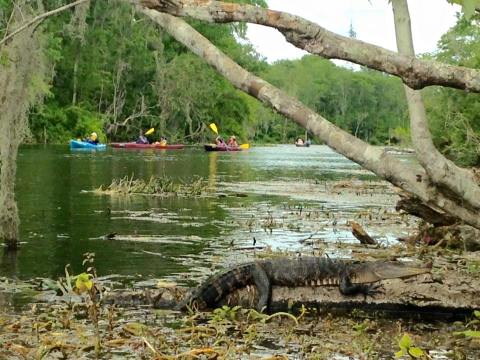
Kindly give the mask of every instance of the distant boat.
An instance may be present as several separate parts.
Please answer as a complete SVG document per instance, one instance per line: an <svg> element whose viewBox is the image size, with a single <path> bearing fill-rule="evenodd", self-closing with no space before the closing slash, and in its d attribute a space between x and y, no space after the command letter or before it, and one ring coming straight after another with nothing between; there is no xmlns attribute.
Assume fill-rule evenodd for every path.
<svg viewBox="0 0 480 360"><path fill-rule="evenodd" d="M209 144L205 144L204 147L206 151L241 151L245 149L241 146L231 146L223 145Z"/></svg>
<svg viewBox="0 0 480 360"><path fill-rule="evenodd" d="M79 149L98 150L105 150L106 148L106 144L94 144L87 142L79 140L75 140L73 139L71 140L70 141L70 148L73 149Z"/></svg>
<svg viewBox="0 0 480 360"><path fill-rule="evenodd" d="M185 145L181 144L171 144L163 145L152 143L154 144L141 144L134 142L129 142L125 143L112 143L109 145L115 148L140 149L155 149L166 150L183 149Z"/></svg>

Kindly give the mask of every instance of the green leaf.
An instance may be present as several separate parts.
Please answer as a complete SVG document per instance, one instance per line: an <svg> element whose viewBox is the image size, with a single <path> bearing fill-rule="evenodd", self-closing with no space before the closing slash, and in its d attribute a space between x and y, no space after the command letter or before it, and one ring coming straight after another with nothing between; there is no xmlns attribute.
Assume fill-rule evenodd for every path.
<svg viewBox="0 0 480 360"><path fill-rule="evenodd" d="M455 332L452 334L457 335L462 335L466 337L479 338L480 338L480 331L467 330L465 331Z"/></svg>
<svg viewBox="0 0 480 360"><path fill-rule="evenodd" d="M408 334L404 334L399 342L400 349L401 348L408 349L412 346L412 342L410 337Z"/></svg>
<svg viewBox="0 0 480 360"><path fill-rule="evenodd" d="M409 355L410 355L415 358L419 358L425 355L424 351L420 348L416 347L410 347L408 351Z"/></svg>
<svg viewBox="0 0 480 360"><path fill-rule="evenodd" d="M480 319L480 312L479 310L475 310L473 313L474 316L478 319Z"/></svg>
<svg viewBox="0 0 480 360"><path fill-rule="evenodd" d="M75 284L75 286L81 294L82 293L88 291L92 288L93 284L93 282L91 279L91 275L86 273L82 273L77 276L77 278Z"/></svg>
<svg viewBox="0 0 480 360"><path fill-rule="evenodd" d="M397 358L401 357L406 354L406 350L405 349L401 349L401 350L395 353L395 357Z"/></svg>

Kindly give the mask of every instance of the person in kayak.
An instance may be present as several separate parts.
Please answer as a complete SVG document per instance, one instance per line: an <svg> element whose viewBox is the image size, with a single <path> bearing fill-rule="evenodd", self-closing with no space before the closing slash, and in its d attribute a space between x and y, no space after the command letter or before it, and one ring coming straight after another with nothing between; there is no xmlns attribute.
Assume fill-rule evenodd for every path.
<svg viewBox="0 0 480 360"><path fill-rule="evenodd" d="M89 137L83 140L85 142L96 145L99 143L98 137L96 132L92 132Z"/></svg>
<svg viewBox="0 0 480 360"><path fill-rule="evenodd" d="M218 146L226 146L225 141L219 136L217 136L215 140L215 144Z"/></svg>
<svg viewBox="0 0 480 360"><path fill-rule="evenodd" d="M167 144L167 138L163 136L161 136L160 139L159 145L162 146L166 146Z"/></svg>
<svg viewBox="0 0 480 360"><path fill-rule="evenodd" d="M295 145L304 145L304 142L302 138L298 138L295 143L297 144Z"/></svg>
<svg viewBox="0 0 480 360"><path fill-rule="evenodd" d="M140 135L138 139L136 141L137 144L149 144L149 141L145 135Z"/></svg>
<svg viewBox="0 0 480 360"><path fill-rule="evenodd" d="M231 147L238 147L238 144L235 136L233 134L229 139L227 145Z"/></svg>

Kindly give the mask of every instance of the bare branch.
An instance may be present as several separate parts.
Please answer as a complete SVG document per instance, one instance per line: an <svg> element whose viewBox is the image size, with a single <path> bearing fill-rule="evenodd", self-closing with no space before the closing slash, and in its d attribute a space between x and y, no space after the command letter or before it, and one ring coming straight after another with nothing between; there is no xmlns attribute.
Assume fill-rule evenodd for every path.
<svg viewBox="0 0 480 360"><path fill-rule="evenodd" d="M325 58L342 59L400 77L404 83L413 89L419 89L431 85L438 85L468 90L474 92L480 92L480 71L473 69L445 64L429 60L421 60L411 56L401 54L355 39L342 36L329 31L314 23L295 15L248 5L205 0L130 0L146 7L177 16L186 16L205 21L221 23L240 21L254 23L271 27L280 31L290 43L313 54L319 55Z"/></svg>
<svg viewBox="0 0 480 360"><path fill-rule="evenodd" d="M90 1L91 0L78 0L74 2L45 13L37 16L21 26L17 29L11 33L5 36L0 42L0 46L8 41L16 35L22 31L35 24L50 16L58 13L83 3Z"/></svg>

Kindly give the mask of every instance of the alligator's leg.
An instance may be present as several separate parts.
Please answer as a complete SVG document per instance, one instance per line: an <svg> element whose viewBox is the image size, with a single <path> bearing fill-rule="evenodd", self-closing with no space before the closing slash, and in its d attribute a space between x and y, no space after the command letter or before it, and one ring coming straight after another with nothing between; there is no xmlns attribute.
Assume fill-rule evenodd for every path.
<svg viewBox="0 0 480 360"><path fill-rule="evenodd" d="M253 280L258 292L259 298L258 303L256 307L257 311L261 312L263 310L268 308L269 302L271 298L271 283L264 269L261 266L257 265L252 269L252 276Z"/></svg>
<svg viewBox="0 0 480 360"><path fill-rule="evenodd" d="M365 296L372 296L376 294L381 293L380 289L381 285L377 283L361 284L352 284L349 276L345 275L340 278L339 288L340 292L344 295L351 295L362 294Z"/></svg>

